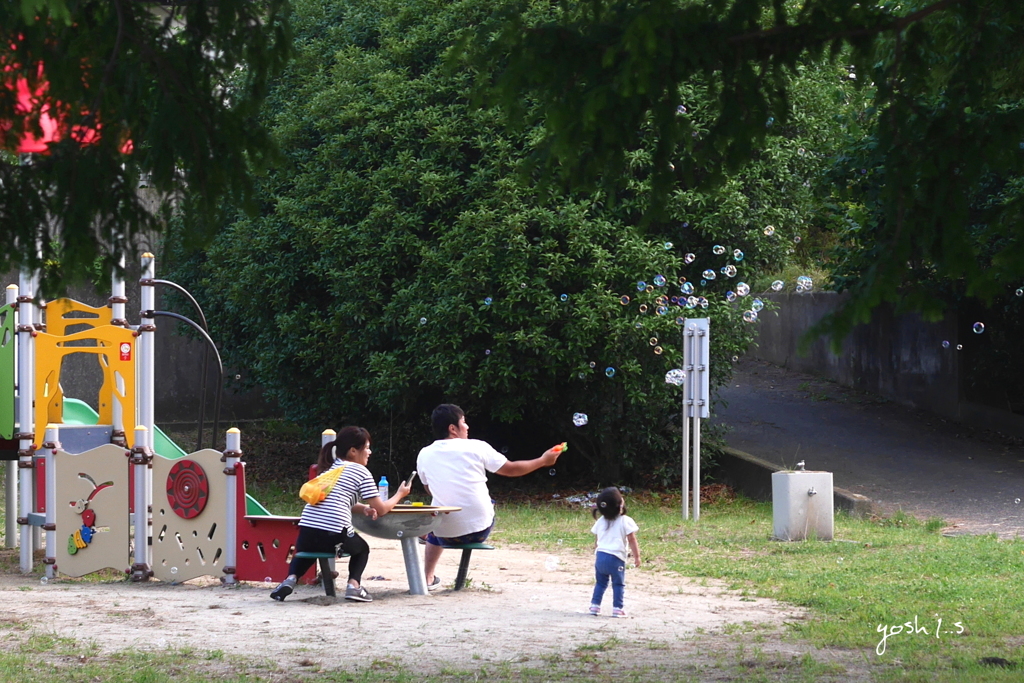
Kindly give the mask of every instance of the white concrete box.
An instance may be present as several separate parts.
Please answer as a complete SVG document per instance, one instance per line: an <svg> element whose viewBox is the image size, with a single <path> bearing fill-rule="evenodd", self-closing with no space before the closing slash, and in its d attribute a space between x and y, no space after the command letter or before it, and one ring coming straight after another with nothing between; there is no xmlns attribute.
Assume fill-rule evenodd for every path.
<svg viewBox="0 0 1024 683"><path fill-rule="evenodd" d="M801 471L776 472L772 474L773 534L777 540L832 540L834 532L834 511L833 476L831 472Z"/></svg>

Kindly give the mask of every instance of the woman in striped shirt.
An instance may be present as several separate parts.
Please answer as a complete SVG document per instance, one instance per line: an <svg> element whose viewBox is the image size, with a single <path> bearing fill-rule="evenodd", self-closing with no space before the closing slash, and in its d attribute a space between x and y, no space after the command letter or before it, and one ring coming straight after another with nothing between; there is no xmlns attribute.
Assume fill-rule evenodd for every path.
<svg viewBox="0 0 1024 683"><path fill-rule="evenodd" d="M366 466L371 453L369 432L363 428L350 426L342 429L333 440L321 449L318 461L318 472L323 473L339 467L345 468L332 489L324 500L314 505L306 504L299 523L299 533L295 544L296 552L334 552L337 547L350 555L348 583L344 597L349 600L368 602L373 599L361 585L362 574L368 561L369 546L351 525L352 514L364 514L373 519L390 512L399 501L410 493L411 485L404 481L396 493L386 501L381 499L373 478ZM292 593L299 577L305 574L314 563L315 559L293 557L289 567L289 575L270 595L275 600L282 601Z"/></svg>

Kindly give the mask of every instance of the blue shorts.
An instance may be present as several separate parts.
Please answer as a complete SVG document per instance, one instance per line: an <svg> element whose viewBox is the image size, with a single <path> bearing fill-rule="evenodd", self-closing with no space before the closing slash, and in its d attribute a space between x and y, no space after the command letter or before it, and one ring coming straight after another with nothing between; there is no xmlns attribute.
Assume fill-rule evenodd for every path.
<svg viewBox="0 0 1024 683"><path fill-rule="evenodd" d="M444 547L449 546L453 546L484 542L486 540L493 529L494 523L492 522L490 526L480 531L474 532L457 537L444 538L435 536L433 532L429 532L424 538L425 542L432 545Z"/></svg>

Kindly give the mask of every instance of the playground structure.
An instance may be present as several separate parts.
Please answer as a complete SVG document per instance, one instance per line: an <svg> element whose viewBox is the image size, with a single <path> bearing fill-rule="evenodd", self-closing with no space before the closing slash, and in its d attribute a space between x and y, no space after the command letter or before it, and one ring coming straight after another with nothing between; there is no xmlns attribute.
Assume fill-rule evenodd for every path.
<svg viewBox="0 0 1024 683"><path fill-rule="evenodd" d="M149 253L142 255L141 324L130 326L125 316L124 278L114 273L108 306L96 308L67 298L42 303L37 300L38 277L24 270L17 285L8 286L6 304L0 308L0 438L17 443L17 462L7 463L7 545L17 536L22 573L32 572L35 549L45 546L45 576L51 580L60 574L77 577L106 568L126 571L134 581L157 579L177 583L201 576L214 576L229 584L238 581L279 581L285 578L297 531L298 517L273 516L246 492L239 429L227 429L225 450L202 449L187 455L154 424L155 319L163 314L195 326L216 354L216 348L203 328L183 316L155 310L155 285L171 283L155 279L155 258ZM82 353L96 357L103 379L94 405L64 395L59 377L65 358ZM334 438L328 430L322 440Z"/></svg>

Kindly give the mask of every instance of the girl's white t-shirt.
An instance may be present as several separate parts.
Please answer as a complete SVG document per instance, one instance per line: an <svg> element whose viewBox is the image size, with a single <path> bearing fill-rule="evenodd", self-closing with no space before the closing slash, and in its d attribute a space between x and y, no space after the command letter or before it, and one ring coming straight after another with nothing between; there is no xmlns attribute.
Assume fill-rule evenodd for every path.
<svg viewBox="0 0 1024 683"><path fill-rule="evenodd" d="M625 562L628 556L627 549L627 536L631 533L635 533L639 528L635 521L627 515L621 515L613 520L608 520L602 516L596 520L591 530L597 537L597 543L596 552L604 552L617 557Z"/></svg>

